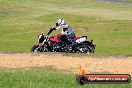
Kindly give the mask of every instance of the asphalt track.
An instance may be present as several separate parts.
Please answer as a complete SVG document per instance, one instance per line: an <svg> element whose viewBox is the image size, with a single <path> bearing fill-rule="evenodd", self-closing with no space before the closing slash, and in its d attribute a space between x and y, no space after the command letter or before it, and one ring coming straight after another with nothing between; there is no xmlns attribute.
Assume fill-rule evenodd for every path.
<svg viewBox="0 0 132 88"><path fill-rule="evenodd" d="M124 4L132 4L132 1L128 1L120 0L96 0L99 2L107 3L111 3Z"/></svg>

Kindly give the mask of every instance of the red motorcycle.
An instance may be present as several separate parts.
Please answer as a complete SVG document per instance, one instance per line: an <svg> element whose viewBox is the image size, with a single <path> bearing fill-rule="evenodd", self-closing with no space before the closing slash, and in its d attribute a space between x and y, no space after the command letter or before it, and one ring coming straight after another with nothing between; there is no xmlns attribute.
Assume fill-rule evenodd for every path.
<svg viewBox="0 0 132 88"><path fill-rule="evenodd" d="M33 46L31 50L33 52L78 52L90 54L88 53L94 53L95 50L95 46L97 46L93 44L93 40L89 41L87 41L87 36L81 36L81 37L79 36L75 38L74 39L75 43L76 41L77 46L73 49L71 46L71 44L61 40L60 37L63 35L59 34L56 34L55 36L47 38L46 36L44 37L43 42Z"/></svg>

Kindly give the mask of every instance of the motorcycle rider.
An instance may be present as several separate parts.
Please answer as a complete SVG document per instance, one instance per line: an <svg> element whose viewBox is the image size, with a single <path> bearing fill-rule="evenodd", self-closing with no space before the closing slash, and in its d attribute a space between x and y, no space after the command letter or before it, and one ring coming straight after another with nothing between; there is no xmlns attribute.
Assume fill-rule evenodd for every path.
<svg viewBox="0 0 132 88"><path fill-rule="evenodd" d="M66 22L64 19L58 19L56 22L55 26L49 30L50 31L46 34L48 35L54 30L56 30L61 29L61 33L62 35L60 39L63 41L64 40L68 40L68 42L70 42L72 46L71 47L73 48L77 46L76 41L75 43L74 39L76 36L72 29Z"/></svg>

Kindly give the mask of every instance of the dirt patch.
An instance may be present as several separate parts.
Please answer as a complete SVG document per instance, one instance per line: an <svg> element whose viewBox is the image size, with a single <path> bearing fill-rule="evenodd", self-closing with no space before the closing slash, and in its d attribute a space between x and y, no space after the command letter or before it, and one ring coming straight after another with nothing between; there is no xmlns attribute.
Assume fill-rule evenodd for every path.
<svg viewBox="0 0 132 88"><path fill-rule="evenodd" d="M23 68L36 67L47 66L51 66L55 68L67 70L69 70L74 73L76 73L78 67L81 65L84 67L86 67L88 73L95 72L104 72L117 73L132 74L132 57L111 57L113 56L105 57L93 57L89 56L83 57L76 57L64 56L60 54L44 54L28 53L25 53L21 54L0 54L0 67L13 68Z"/></svg>

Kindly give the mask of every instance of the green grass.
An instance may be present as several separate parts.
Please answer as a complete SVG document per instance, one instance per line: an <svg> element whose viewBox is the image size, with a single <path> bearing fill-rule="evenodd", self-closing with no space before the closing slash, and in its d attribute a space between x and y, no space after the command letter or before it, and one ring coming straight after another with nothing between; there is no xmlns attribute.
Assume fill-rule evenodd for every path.
<svg viewBox="0 0 132 88"><path fill-rule="evenodd" d="M93 39L96 45L97 45L95 55L132 55L132 4L114 3L106 3L98 2L95 0L38 0L0 0L0 52L29 52L32 46L37 43L37 35L43 31L46 34L49 28L53 26L58 18L64 18L67 22L74 30L77 35L87 35L89 39ZM75 78L75 74L68 72L50 68L48 67L41 68L21 69L0 69L0 88L83 88L132 88L132 83L128 84L91 84L80 86L76 83ZM58 31L54 31L52 35L59 33L59 29ZM121 0L124 1L132 1L130 0ZM72 55L70 54L63 54L66 55ZM78 54L73 54L76 56ZM83 55L85 54L80 54Z"/></svg>
<svg viewBox="0 0 132 88"><path fill-rule="evenodd" d="M29 52L32 46L37 43L37 38L36 36L43 31L46 34L50 27L52 27L55 23L55 21L59 18L64 18L67 22L74 30L77 35L87 35L89 39L93 39L96 45L97 45L95 54L100 55L132 55L132 23L132 5L128 4L106 3L97 2L93 0L63 0L59 1L53 0L0 0L0 52ZM52 36L56 33L59 33L59 29L58 31L53 32Z"/></svg>
<svg viewBox="0 0 132 88"><path fill-rule="evenodd" d="M76 78L75 74L72 74L72 73L61 70L54 69L50 67L43 67L39 68L21 69L5 69L5 68L0 70L0 88L118 88L116 87L121 88L131 88L132 86L131 82L130 84L88 84L81 86L76 83Z"/></svg>

